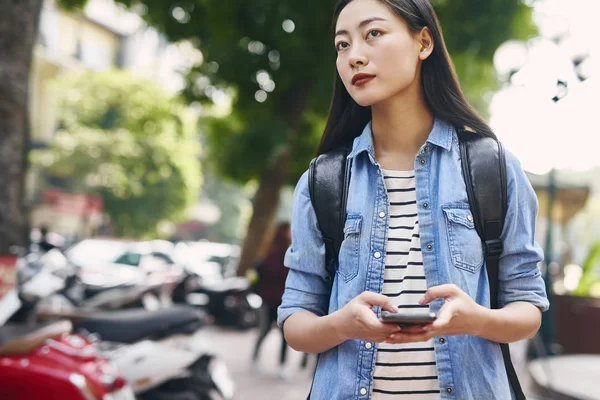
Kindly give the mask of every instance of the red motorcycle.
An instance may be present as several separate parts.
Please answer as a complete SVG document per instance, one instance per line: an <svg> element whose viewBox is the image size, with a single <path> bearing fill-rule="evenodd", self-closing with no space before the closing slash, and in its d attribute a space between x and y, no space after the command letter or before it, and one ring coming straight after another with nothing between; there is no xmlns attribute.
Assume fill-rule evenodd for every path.
<svg viewBox="0 0 600 400"><path fill-rule="evenodd" d="M5 301L0 303L0 315L4 316L0 323L0 400L136 400L133 393L118 369L100 354L94 345L85 337L72 334L72 322L64 321L48 324L41 324L35 321L35 307L39 298L29 296L21 290L24 285L31 284L43 287L53 287L52 274L35 273L28 276L26 267L19 270L19 297L15 295L13 304L7 306ZM36 282L32 276L41 281Z"/></svg>
<svg viewBox="0 0 600 400"><path fill-rule="evenodd" d="M39 399L50 400L135 400L134 395L117 368L100 356L92 343L82 336L71 334L72 326L70 322L59 322L33 329L10 323L0 328L0 392L0 399L21 400Z"/></svg>

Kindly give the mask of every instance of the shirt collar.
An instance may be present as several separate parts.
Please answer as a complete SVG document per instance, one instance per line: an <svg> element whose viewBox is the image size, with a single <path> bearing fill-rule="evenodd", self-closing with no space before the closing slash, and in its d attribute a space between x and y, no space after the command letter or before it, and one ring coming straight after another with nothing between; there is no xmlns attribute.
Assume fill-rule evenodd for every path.
<svg viewBox="0 0 600 400"><path fill-rule="evenodd" d="M433 127L428 137L427 142L440 147L448 151L452 148L453 134L453 128L451 124L441 119L435 118ZM363 132L354 140L353 149L348 156L350 158L354 158L359 154L366 151L371 155L373 159L375 158L373 146L372 121L369 121L363 130Z"/></svg>

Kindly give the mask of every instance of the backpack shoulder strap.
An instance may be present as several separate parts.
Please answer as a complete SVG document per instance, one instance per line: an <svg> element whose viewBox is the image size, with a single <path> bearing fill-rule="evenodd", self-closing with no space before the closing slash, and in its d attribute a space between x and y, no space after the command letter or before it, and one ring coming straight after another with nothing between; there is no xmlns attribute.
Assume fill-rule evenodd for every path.
<svg viewBox="0 0 600 400"><path fill-rule="evenodd" d="M482 136L473 132L459 131L458 133L462 166L470 208L474 218L474 225L484 245L485 254L490 285L492 308L498 308L498 261L503 249L501 237L507 207L506 166L504 151L500 142L493 138Z"/></svg>
<svg viewBox="0 0 600 400"><path fill-rule="evenodd" d="M487 272L490 289L490 301L492 309L498 309L499 264L499 260L503 250L503 243L501 238L508 203L507 196L506 162L503 146L498 140L475 133L458 130L458 134L463 173L466 185L467 194L476 229L484 245ZM509 382L518 400L524 400L525 398L512 362L508 344L502 342L500 346Z"/></svg>
<svg viewBox="0 0 600 400"><path fill-rule="evenodd" d="M312 205L316 214L318 227L322 234L326 250L326 266L330 281L333 281L337 268L338 255L343 237L343 224L345 223L348 188L350 180L350 161L347 157L350 151L350 146L346 145L327 153L321 154L310 162L308 182Z"/></svg>

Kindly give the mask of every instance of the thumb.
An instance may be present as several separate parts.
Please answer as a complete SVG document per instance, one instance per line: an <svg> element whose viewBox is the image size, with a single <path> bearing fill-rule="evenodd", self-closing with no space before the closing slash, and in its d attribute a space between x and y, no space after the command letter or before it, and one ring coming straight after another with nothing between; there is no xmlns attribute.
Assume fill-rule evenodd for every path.
<svg viewBox="0 0 600 400"><path fill-rule="evenodd" d="M393 304L390 298L384 295L372 292L366 291L361 294L361 300L365 303L372 307L374 306L378 306L387 311L394 312L398 312L398 308Z"/></svg>
<svg viewBox="0 0 600 400"><path fill-rule="evenodd" d="M450 322L453 313L452 310L452 304L450 303L446 303L440 310L437 317L433 323L432 324L433 328L438 328L442 327Z"/></svg>

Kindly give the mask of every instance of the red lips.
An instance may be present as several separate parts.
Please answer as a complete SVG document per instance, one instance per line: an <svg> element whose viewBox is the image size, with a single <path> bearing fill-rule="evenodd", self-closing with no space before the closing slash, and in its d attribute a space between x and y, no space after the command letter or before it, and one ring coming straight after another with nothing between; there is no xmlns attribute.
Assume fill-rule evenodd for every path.
<svg viewBox="0 0 600 400"><path fill-rule="evenodd" d="M352 79L352 84L356 86L362 86L369 82L370 81L375 77L375 75L362 73L357 73L359 74L354 75Z"/></svg>

